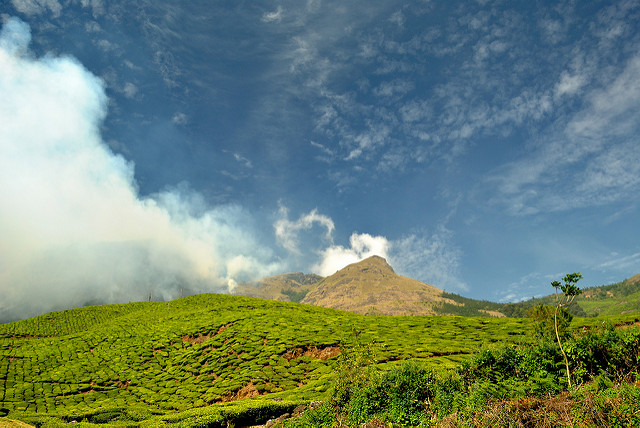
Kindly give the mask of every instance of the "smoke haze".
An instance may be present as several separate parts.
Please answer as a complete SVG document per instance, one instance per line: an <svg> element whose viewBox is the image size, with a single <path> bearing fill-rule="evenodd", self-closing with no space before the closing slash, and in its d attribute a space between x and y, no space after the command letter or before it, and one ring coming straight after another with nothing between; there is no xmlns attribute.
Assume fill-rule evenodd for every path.
<svg viewBox="0 0 640 428"><path fill-rule="evenodd" d="M100 129L107 114L108 101L103 82L72 57L50 55L36 57L29 49L31 38L29 25L16 18L8 18L0 33L0 241L0 322L22 319L50 311L91 304L114 303L151 299L168 300L193 293L233 291L237 283L294 270L329 275L349 264L373 255L388 257L398 272L415 271L423 277L437 276L439 268L454 278L458 263L438 237L420 238L414 235L397 242L364 233L352 233L348 247L334 243L335 224L331 218L314 209L294 220L289 219L287 208L281 202L268 225L238 205L211 206L185 183L152 195L141 195L138 190L133 163L114 153L102 139ZM424 272L422 255L443 261ZM419 243L435 250L421 255L408 243ZM267 236L263 233L270 225L274 234Z"/></svg>
<svg viewBox="0 0 640 428"><path fill-rule="evenodd" d="M276 272L280 267L270 250L261 246L250 232L250 218L239 206L228 206L205 209L198 197L185 188L167 190L152 197L139 197L134 178L134 164L111 152L101 139L99 128L107 112L107 100L102 82L73 58L47 56L36 59L29 50L30 30L27 24L12 18L4 25L0 37L0 232L0 320L23 318L50 310L93 302L119 302L153 298L171 299L185 292L224 291L237 280L243 280Z"/></svg>

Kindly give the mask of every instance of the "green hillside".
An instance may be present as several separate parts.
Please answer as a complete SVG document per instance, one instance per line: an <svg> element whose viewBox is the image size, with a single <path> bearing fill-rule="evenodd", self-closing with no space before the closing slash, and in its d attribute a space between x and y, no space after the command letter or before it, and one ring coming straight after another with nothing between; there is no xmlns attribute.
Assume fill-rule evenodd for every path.
<svg viewBox="0 0 640 428"><path fill-rule="evenodd" d="M209 294L193 296L166 303L148 302L88 307L52 313L0 326L0 407L11 417L28 421L43 420L43 415L69 420L149 419L163 417L195 407L204 407L209 411L222 403L255 396L271 404L272 395L298 402L321 397L329 383L336 354L341 346L351 346L356 340L376 343L376 351L381 362L415 358L428 360L433 365L454 365L486 343L500 341L515 342L523 340L529 332L528 320L430 317L370 317L312 306L235 296Z"/></svg>
<svg viewBox="0 0 640 428"><path fill-rule="evenodd" d="M148 426L165 423L181 423L185 426L221 426L225 420L248 415L255 419L265 419L291 409L302 402L323 398L332 378L337 356L341 349L359 343L372 343L378 361L383 364L409 359L423 360L432 366L453 367L485 345L492 343L522 343L531 337L530 321L526 319L439 317L370 317L313 306L236 296L209 294L188 297L166 303L146 302L88 307L52 313L0 326L0 415L37 424L67 421L111 422L123 426ZM575 325L597 325L597 319L584 319ZM626 316L610 320L621 323L634 317Z"/></svg>
<svg viewBox="0 0 640 428"><path fill-rule="evenodd" d="M633 277L617 283L593 287L584 288L571 305L570 310L574 315L583 316L615 315L632 313L640 310L640 274ZM517 303L502 304L501 307L496 308L494 303L486 302L489 306L509 317L525 317L527 309L542 303L548 305L555 305L555 295L550 295Z"/></svg>

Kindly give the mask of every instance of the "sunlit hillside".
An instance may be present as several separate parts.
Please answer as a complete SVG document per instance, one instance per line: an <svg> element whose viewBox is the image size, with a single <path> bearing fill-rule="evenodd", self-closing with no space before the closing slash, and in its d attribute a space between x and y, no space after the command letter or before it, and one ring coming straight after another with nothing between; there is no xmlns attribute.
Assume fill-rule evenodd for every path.
<svg viewBox="0 0 640 428"><path fill-rule="evenodd" d="M275 396L293 404L322 397L328 388L336 358L342 348L360 342L373 343L380 363L412 359L424 360L435 366L453 367L485 344L497 342L519 342L526 339L530 331L528 320L432 317L370 317L313 306L228 295L197 295L166 303L148 302L88 307L51 313L19 322L0 325L0 407L12 417L28 421L65 420L129 420L164 419L192 408L200 408L206 413L249 398L257 406L271 406Z"/></svg>

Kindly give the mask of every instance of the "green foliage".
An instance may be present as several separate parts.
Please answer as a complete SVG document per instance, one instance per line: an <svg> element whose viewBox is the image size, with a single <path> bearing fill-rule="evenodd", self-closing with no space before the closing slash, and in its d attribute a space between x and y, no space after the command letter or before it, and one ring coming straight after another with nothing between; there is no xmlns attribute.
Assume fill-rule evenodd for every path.
<svg viewBox="0 0 640 428"><path fill-rule="evenodd" d="M555 314L555 308L550 306L540 303L536 306L532 307L527 310L527 314L528 318L532 319L534 324L534 332L539 340L548 341L555 341L556 337L554 320ZM563 340L570 335L568 329L574 316L564 307L559 309L557 314L558 326L558 333Z"/></svg>
<svg viewBox="0 0 640 428"><path fill-rule="evenodd" d="M556 393L560 391L562 375L561 369L562 357L556 345L551 342L542 342L536 346L518 348L510 346L483 350L476 354L473 359L462 365L459 372L470 391L480 390L484 392L483 399L519 398L529 394L540 397Z"/></svg>
<svg viewBox="0 0 640 428"><path fill-rule="evenodd" d="M297 291L293 289L288 289L286 290L282 290L282 294L286 295L290 300L291 302L295 302L297 303L303 300L306 295L308 294L309 290L303 290Z"/></svg>
<svg viewBox="0 0 640 428"><path fill-rule="evenodd" d="M565 308L574 316L582 317L593 316L607 316L638 312L640 307L640 281L625 280L614 284L586 288ZM449 313L453 315L468 316L490 316L485 311L496 311L513 318L522 318L527 317L527 312L532 308L541 304L554 307L555 299L553 294L539 298L533 298L520 302L502 304L465 298L456 294L444 293L443 296L463 304L463 306L444 304L441 309L443 313Z"/></svg>
<svg viewBox="0 0 640 428"><path fill-rule="evenodd" d="M505 396L505 390L523 378L505 376L499 391L486 378L473 385L456 372L441 375L469 360L481 346L500 343L509 347L531 341L533 330L530 320L477 317L371 317L305 305L233 296L211 294L189 297L170 302L142 302L120 305L96 306L52 313L18 322L0 325L0 409L10 418L30 421L35 425L59 426L63 422L83 421L86 426L98 421L127 426L162 424L177 425L225 423L232 419L279 416L281 409L277 403L297 403L326 399L334 378L339 385L338 366L349 361L356 367L349 376L343 376L342 407L357 395L362 402L375 402L374 388L366 392L371 380L391 382L383 373L396 361L415 360L436 374L426 412L439 418L473 398L479 406L481 396ZM540 379L534 386L540 391L550 391L547 380L561 373L557 367L530 374ZM380 411L385 418L410 418L413 407L396 404L393 412ZM591 318L574 320L571 331L585 327L593 333L603 321ZM613 324L634 322L634 315L606 318ZM540 352L537 358L551 366L554 354ZM519 370L526 366L526 357L539 366L533 356L525 354ZM315 414L319 420L326 420L327 408ZM408 381L411 372L404 377L397 376L393 382ZM225 402L256 394L256 398ZM579 359L572 357L572 365L580 367ZM451 384L442 388L445 377ZM374 362L383 371L373 370Z"/></svg>
<svg viewBox="0 0 640 428"><path fill-rule="evenodd" d="M351 385L348 400L332 400L333 405L337 412L343 414L347 423L355 425L359 425L375 418L394 424L399 424L403 426L417 426L428 422L431 418L450 413L455 406L456 395L462 384L458 377L450 377L437 378L433 370L420 363L413 361L405 361L385 372L370 372L365 383L360 380Z"/></svg>
<svg viewBox="0 0 640 428"><path fill-rule="evenodd" d="M577 296L573 302L565 308L573 315L581 317L594 316L608 316L638 312L640 307L640 281L625 280L621 282L593 287L583 288L581 294ZM533 298L522 302L505 304L497 310L508 317L525 317L527 310L540 304L553 305L555 301L554 294L540 298Z"/></svg>
<svg viewBox="0 0 640 428"><path fill-rule="evenodd" d="M503 304L482 300L477 300L464 297L454 293L443 292L442 297L452 300L458 304L443 303L440 308L440 313L458 316L476 316L486 317L493 316L487 311L500 311L505 306Z"/></svg>
<svg viewBox="0 0 640 428"><path fill-rule="evenodd" d="M572 421L574 426L589 426L626 427L635 427L640 426L640 388L631 384L614 385L609 380L594 382L594 383L576 391L573 395L575 402Z"/></svg>
<svg viewBox="0 0 640 428"><path fill-rule="evenodd" d="M314 409L305 411L302 416L286 420L283 425L288 428L306 428L310 427L319 428L330 428L334 427L337 421L336 414L333 407L329 403L325 403Z"/></svg>
<svg viewBox="0 0 640 428"><path fill-rule="evenodd" d="M356 344L351 347L342 347L338 362L336 369L336 375L333 382L332 395L332 404L337 407L341 407L347 405L350 401L355 390L359 389L370 381L371 377L375 375L374 370L374 364L376 363L375 352L371 343L363 343L358 340L359 333L353 332L356 339Z"/></svg>
<svg viewBox="0 0 640 428"><path fill-rule="evenodd" d="M560 299L565 298L565 301L560 300L560 305L565 306L574 297L581 294L582 290L576 285L583 277L579 272L575 273L568 274L563 277L562 282L554 281L550 284L557 290L559 289L562 293Z"/></svg>
<svg viewBox="0 0 640 428"><path fill-rule="evenodd" d="M602 375L620 382L629 376L637 378L640 371L640 328L619 330L607 329L601 333L589 333L567 344L566 348L567 354L574 368L573 373L577 380L585 382Z"/></svg>
<svg viewBox="0 0 640 428"><path fill-rule="evenodd" d="M563 367L563 358L557 343L542 341L532 346L504 346L482 349L455 371L438 372L414 361L403 362L386 371L368 371L365 377L352 373L354 382L350 385L348 399L334 400L335 420L340 420L342 425L359 426L373 420L383 421L391 426L473 425L528 426L573 426L577 423L594 424L600 426L636 426L640 418L639 387L635 386L640 366L640 328L621 330L606 329L601 332L589 333L567 343L568 352L575 367L579 368L584 387L572 390L571 409L559 409L551 397L560 393L567 385ZM333 420L324 413L326 421ZM367 367L359 367L363 373Z"/></svg>
<svg viewBox="0 0 640 428"><path fill-rule="evenodd" d="M561 283L558 281L554 281L550 284L556 289L556 298L554 316L554 322L556 338L565 362L567 381L571 388L571 375L568 357L562 343L560 331L561 316L560 318L561 310L563 309L572 303L576 296L583 292L575 284L584 277L579 273L566 274ZM557 289L562 290L562 294L558 294Z"/></svg>
<svg viewBox="0 0 640 428"><path fill-rule="evenodd" d="M284 398L311 400L322 399L326 394L339 358L320 357L324 349L351 349L359 343L373 343L371 349L380 361L416 359L428 361L431 366L453 367L485 342L495 341L518 342L530 334L528 321L485 318L425 317L371 317L305 305L234 296L212 294L188 297L170 302L141 302L119 305L96 306L52 313L22 321L0 325L0 408L7 409L9 417L22 418L26 415L68 420L108 420L136 422L171 414L178 414L194 407L215 407L244 394L279 394ZM127 414L125 410L132 407L139 409L139 416ZM353 330L361 331L359 339L353 336Z"/></svg>
<svg viewBox="0 0 640 428"><path fill-rule="evenodd" d="M498 311L502 313L507 317L520 318L528 317L527 312L532 308L541 304L543 305L552 306L554 303L554 295L550 295L540 298L532 298L528 300L516 303L508 303L503 305ZM577 299L570 304L566 308L572 315L580 317L585 317L590 315L582 308L583 300L579 300L579 304Z"/></svg>
<svg viewBox="0 0 640 428"><path fill-rule="evenodd" d="M356 388L345 408L349 421L355 424L359 424L369 421L373 416L378 416L385 420L407 426L418 426L425 417L426 402L433 400L435 378L432 371L415 362L406 362L382 375L373 378L366 384Z"/></svg>

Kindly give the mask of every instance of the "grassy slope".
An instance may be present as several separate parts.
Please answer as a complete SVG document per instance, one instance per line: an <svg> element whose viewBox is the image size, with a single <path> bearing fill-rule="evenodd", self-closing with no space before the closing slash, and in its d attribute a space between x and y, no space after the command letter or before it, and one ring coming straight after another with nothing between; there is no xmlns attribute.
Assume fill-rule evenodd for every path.
<svg viewBox="0 0 640 428"><path fill-rule="evenodd" d="M233 397L239 393L246 395L281 392L286 398L311 399L321 396L327 387L335 358L324 361L312 355L286 359L287 351L353 344L359 331L358 341L378 343L377 352L381 362L410 358L425 358L436 364L452 365L485 343L501 340L518 341L529 332L527 320L508 320L410 317L406 318L369 317L312 306L227 295L198 295L165 303L149 302L89 307L47 314L39 317L0 326L0 406L11 411L10 418L33 413L77 417L115 406L137 406L150 412L165 413L216 403Z"/></svg>
<svg viewBox="0 0 640 428"><path fill-rule="evenodd" d="M288 408L302 401L321 398L329 385L336 358L322 359L319 350L352 345L356 342L373 343L379 362L389 362L414 358L425 360L435 365L454 366L485 344L527 341L531 332L528 319L512 319L441 317L370 317L313 306L243 297L212 294L193 296L166 303L148 302L89 307L59 312L0 326L0 408L8 410L10 418L42 422L47 414L67 420L89 418L92 422L128 419L127 426L135 425L131 420L178 422L190 426L206 418L225 418L242 408L258 415L263 408ZM248 397L265 393L257 398L234 403L221 403L225 400ZM599 324L597 319L582 320L594 328ZM284 398L282 402L271 401L273 397ZM618 317L618 322L633 318Z"/></svg>
<svg viewBox="0 0 640 428"><path fill-rule="evenodd" d="M285 273L261 279L261 280L242 283L234 290L233 294L251 297L256 297L274 300L298 302L304 298L308 292L314 288L323 279L320 275L297 273Z"/></svg>
<svg viewBox="0 0 640 428"><path fill-rule="evenodd" d="M582 293L576 298L570 309L576 316L597 316L601 315L605 316L632 313L639 310L640 306L640 274L621 282L602 286L584 288ZM508 316L519 317L525 316L527 309L540 303L548 305L555 305L555 295L549 295L544 297L531 299L523 302L506 304L498 310Z"/></svg>

